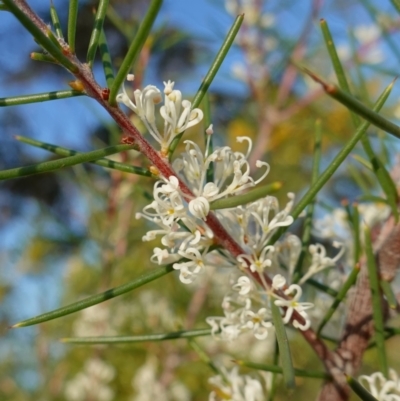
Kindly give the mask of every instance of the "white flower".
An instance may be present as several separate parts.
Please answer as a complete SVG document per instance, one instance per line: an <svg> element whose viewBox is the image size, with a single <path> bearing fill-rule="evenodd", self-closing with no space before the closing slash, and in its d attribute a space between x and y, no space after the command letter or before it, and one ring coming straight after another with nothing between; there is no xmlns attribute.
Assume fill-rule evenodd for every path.
<svg viewBox="0 0 400 401"><path fill-rule="evenodd" d="M83 371L78 373L75 377L66 383L65 390L65 398L69 401L83 401L89 398L95 401L111 401L114 397L114 391L107 385L115 377L115 370L113 366L109 365L97 358L88 359L84 366Z"/></svg>
<svg viewBox="0 0 400 401"><path fill-rule="evenodd" d="M117 96L116 100L124 104L138 115L146 125L146 127L153 127L155 120L155 104L159 103L162 99L160 90L153 85L147 85L142 92L138 89L134 91L135 103L130 99L123 85L123 93L118 95Z"/></svg>
<svg viewBox="0 0 400 401"><path fill-rule="evenodd" d="M270 253L273 254L274 250L274 246L265 246L262 250L259 256L255 254L252 255L244 254L238 256L237 259L241 264L242 268L246 268L249 267L252 272L263 273L266 268L271 266L272 262Z"/></svg>
<svg viewBox="0 0 400 401"><path fill-rule="evenodd" d="M282 275L278 274L273 277L272 285L273 289L282 289L286 284L286 280Z"/></svg>
<svg viewBox="0 0 400 401"><path fill-rule="evenodd" d="M211 327L212 334L215 338L227 341L235 340L241 333L251 331L256 339L262 340L268 337L268 330L272 327L271 316L268 303L264 305L265 299L260 296L250 278L242 275L232 287L234 292L226 295L223 300L222 305L224 317L208 317L206 320ZM255 306L256 303L261 303L261 307Z"/></svg>
<svg viewBox="0 0 400 401"><path fill-rule="evenodd" d="M326 250L324 246L320 244L312 245L309 246L309 251L312 257L312 262L307 272L301 279L298 284L303 284L307 280L313 275L320 272L326 268L335 266L336 262L341 258L344 253L345 249L342 243L335 241L333 243L333 247L339 248L339 251L335 257L331 258L326 256Z"/></svg>
<svg viewBox="0 0 400 401"><path fill-rule="evenodd" d="M381 30L378 25L371 24L369 25L361 25L357 26L354 30L354 34L357 39L363 47L360 56L361 60L365 63L372 64L376 64L382 62L385 58L384 52L382 51L381 47L377 46L377 42L381 35Z"/></svg>
<svg viewBox="0 0 400 401"><path fill-rule="evenodd" d="M261 385L259 381L247 375L241 376L238 372L238 368L236 365L230 372L223 367L221 369L222 375L218 375L210 378L209 382L213 389L209 397L209 401L229 400L234 401L261 401L265 399Z"/></svg>
<svg viewBox="0 0 400 401"><path fill-rule="evenodd" d="M362 44L371 42L376 40L380 38L381 33L380 29L377 25L373 24L368 24L370 25L358 25L354 30L354 34L358 41Z"/></svg>
<svg viewBox="0 0 400 401"><path fill-rule="evenodd" d="M244 316L244 321L247 328L253 331L255 338L262 340L268 337L268 329L274 325L270 322L271 316L269 312L266 308L262 308L255 312L249 310L245 311Z"/></svg>
<svg viewBox="0 0 400 401"><path fill-rule="evenodd" d="M172 176L171 176L165 185L164 181L156 182L153 193L155 200L143 209L143 215L151 218L152 217L161 218L163 224L169 226L175 221L186 216L184 201L179 192L178 181L176 177Z"/></svg>
<svg viewBox="0 0 400 401"><path fill-rule="evenodd" d="M238 282L232 286L233 290L238 291L240 295L246 295L250 293L254 287L253 283L248 276L242 276L236 281Z"/></svg>
<svg viewBox="0 0 400 401"><path fill-rule="evenodd" d="M199 251L199 250L193 247L191 247L184 251L179 249L178 254L183 258L190 260L186 262L174 263L173 268L180 271L180 281L186 284L192 283L200 272L201 272L205 265L203 258L203 256ZM206 254L208 249L203 252Z"/></svg>
<svg viewBox="0 0 400 401"><path fill-rule="evenodd" d="M362 223L363 229L366 225L372 227L378 223L386 220L390 214L391 210L389 206L385 204L381 203L374 203L364 204L365 203L358 205L359 212L362 217Z"/></svg>
<svg viewBox="0 0 400 401"><path fill-rule="evenodd" d="M160 113L165 122L164 127L164 138L168 139L168 145L176 135L197 124L203 119L203 112L198 108L191 110L191 103L187 100L182 100L182 96L181 92L177 90L173 90L174 82L169 81L164 83L165 87L164 91L165 95L164 105L160 109ZM181 113L181 108L183 109Z"/></svg>
<svg viewBox="0 0 400 401"><path fill-rule="evenodd" d="M173 254L169 253L167 249L163 249L156 247L153 251L153 257L152 255L151 260L152 262L156 262L160 265L163 265L172 263L178 261L181 257L177 254Z"/></svg>
<svg viewBox="0 0 400 401"><path fill-rule="evenodd" d="M194 199L189 202L189 211L196 217L205 220L210 210L210 206L208 201L205 197L201 196Z"/></svg>
<svg viewBox="0 0 400 401"><path fill-rule="evenodd" d="M246 137L237 137L238 142L248 141L249 145L248 150L246 155L239 152L233 152L231 148L227 147L217 148L209 155L204 156L198 145L191 141L185 141L186 147L186 151L178 158L174 161L173 166L175 170L181 172L197 198L202 197L201 202L205 211L207 207L205 200L209 203L218 199L240 193L246 189L255 186L265 178L269 171L269 166L266 162L257 161L256 165L258 168L265 167L264 173L258 180L254 180L250 175L250 168L247 159L251 149L251 140ZM214 176L213 182L206 182L207 172L212 162L213 166Z"/></svg>
<svg viewBox="0 0 400 401"><path fill-rule="evenodd" d="M212 327L212 335L216 338L225 341L230 341L236 339L242 332L247 330L247 328L244 317L246 311L250 310L252 304L250 298L233 297L226 295L223 300L222 305L225 317L207 317L206 322Z"/></svg>
<svg viewBox="0 0 400 401"><path fill-rule="evenodd" d="M359 379L360 383L379 401L400 401L400 383L398 377L396 373L393 369L389 369L389 379L385 378L381 372L376 372L369 376L365 375L360 376Z"/></svg>
<svg viewBox="0 0 400 401"><path fill-rule="evenodd" d="M138 89L134 91L134 102L130 99L123 85L123 92L119 94L116 98L118 102L122 103L136 113L143 122L149 132L153 137L161 146L161 152L165 154L173 139L179 134L183 132L187 129L199 123L203 118L203 112L199 108L191 109L191 103L187 100L182 100L182 95L180 91L173 89L175 83L170 81L164 83L164 104L160 109L160 114L164 121L164 130L162 135L156 125L155 105L162 101L161 91L156 87L152 85L146 86L142 91ZM128 80L133 80L132 76L128 75Z"/></svg>
<svg viewBox="0 0 400 401"><path fill-rule="evenodd" d="M284 324L289 323L292 317L294 311L298 312L304 319L304 323L301 323L296 320L293 321L293 326L302 330L306 330L310 327L311 323L305 310L312 308L314 306L312 303L304 302L299 302L302 294L302 290L300 286L296 284L292 284L282 292L289 297L289 299L285 299L278 296L277 294L273 293L272 296L278 298L278 299L274 301L275 305L282 307L284 310L285 316L284 314L283 320ZM279 274L277 278L276 275L273 280L273 287L276 289L280 289L284 287L285 283L285 279Z"/></svg>
<svg viewBox="0 0 400 401"><path fill-rule="evenodd" d="M272 28L275 24L275 15L271 13L263 13L261 17L261 26L266 29L268 28Z"/></svg>

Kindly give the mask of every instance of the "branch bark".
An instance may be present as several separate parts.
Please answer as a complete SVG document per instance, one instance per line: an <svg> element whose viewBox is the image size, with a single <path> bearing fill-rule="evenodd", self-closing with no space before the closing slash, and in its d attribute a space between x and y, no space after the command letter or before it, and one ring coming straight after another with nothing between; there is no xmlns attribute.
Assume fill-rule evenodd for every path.
<svg viewBox="0 0 400 401"><path fill-rule="evenodd" d="M361 270L354 290L351 294L348 304L347 315L344 331L338 346L334 352L334 358L343 373L353 376L357 375L361 366L363 355L374 332L374 327L372 317L372 310L371 293L365 258L360 261L361 266ZM381 278L390 281L394 278L396 271L400 264L400 224L395 223L392 215L382 226L374 229L374 248L377 264ZM338 386L338 383L328 382L323 387L318 398L319 401L347 401L351 391L345 382L343 386ZM384 309L384 315L387 320L389 314L387 304L382 296L382 304Z"/></svg>

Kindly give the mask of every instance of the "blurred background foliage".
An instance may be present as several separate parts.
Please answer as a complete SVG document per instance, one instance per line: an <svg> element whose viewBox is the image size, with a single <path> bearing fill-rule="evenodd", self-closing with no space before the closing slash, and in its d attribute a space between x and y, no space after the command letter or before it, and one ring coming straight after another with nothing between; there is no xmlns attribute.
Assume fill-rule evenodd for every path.
<svg viewBox="0 0 400 401"><path fill-rule="evenodd" d="M212 372L185 340L114 346L74 346L59 344L57 338L70 336L147 334L206 327L205 317L220 313L220 302L228 283L211 269L193 285L183 287L173 273L126 295L64 318L33 327L9 331L7 327L18 321L105 290L133 279L152 267L149 260L154 243L141 243L147 226L134 217L146 203L146 193L152 192L152 180L90 165L86 165L0 183L0 322L2 334L0 345L0 400L30 400L106 401L113 400L205 400L210 391L206 381ZM355 94L368 104L398 72L397 47L391 48L382 31L392 40L398 37L399 19L389 4L354 0L338 1L243 1L245 21L235 45L210 90L210 100L217 146L227 143L239 150L234 138L246 135L253 139L255 145L251 160L264 159L271 165L270 182L280 180L284 185L278 196L285 203L287 192L302 193L309 185L316 120L321 121L324 136L322 168L327 165L340 146L354 132L348 111L322 94L321 90L300 73L297 64L307 66L328 79L334 78L318 26L319 17L326 18L342 50L342 60L348 68ZM187 1L165 1L154 29L134 69L136 88L172 79L188 98L193 95L236 13L241 12L235 1L196 1L197 22L189 11ZM12 137L17 134L80 150L86 150L120 142L120 132L89 99L76 98L54 102L0 109L0 168L5 169L53 158L48 154L19 143ZM60 68L31 61L27 56L38 48L9 14L1 11L0 42L1 96L65 89L70 78ZM149 4L145 0L112 0L104 30L117 68ZM365 191L377 191L373 176L354 160L349 160L335 175L320 197L319 216L345 199L352 202ZM207 337L196 340L208 354L219 358L221 349L229 356L226 360L243 357L256 362L272 362L274 340L258 341L245 336L239 342L225 345ZM93 22L94 1L80 1L76 52L81 59L85 57ZM315 367L316 359L303 340L292 334L294 366ZM397 149L390 138L371 128L376 147L388 163L392 162ZM318 391L318 381L301 379L295 399L312 398ZM45 21L50 21L48 2L32 1L32 5ZM127 152L114 158L137 165L147 164L134 152ZM68 1L55 0L63 28L67 20ZM202 142L200 129L191 129L185 137ZM383 114L400 117L394 102ZM101 67L97 60L93 70L100 76ZM376 10L373 19L367 12L369 6ZM140 128L139 119L132 117Z"/></svg>

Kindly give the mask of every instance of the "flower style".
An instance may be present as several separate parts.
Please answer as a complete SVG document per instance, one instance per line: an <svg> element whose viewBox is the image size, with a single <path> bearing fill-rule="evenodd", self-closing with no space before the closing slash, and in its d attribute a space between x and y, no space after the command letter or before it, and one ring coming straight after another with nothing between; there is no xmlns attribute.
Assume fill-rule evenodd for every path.
<svg viewBox="0 0 400 401"><path fill-rule="evenodd" d="M238 137L236 141L241 142L247 141L249 145L246 155L239 152L233 152L230 147L217 148L210 155L202 153L198 145L189 140L185 141L186 146L186 150L181 156L174 161L173 166L176 171L181 173L186 181L192 188L195 198L189 202L189 210L196 217L205 219L209 212L210 208L209 203L222 198L240 193L246 189L255 186L265 178L269 171L269 166L266 162L257 161L256 165L258 168L265 167L264 173L258 180L254 180L250 175L250 168L247 159L251 150L252 143L249 137ZM206 182L207 172L210 166L213 162L214 178L213 182ZM208 135L208 142L210 139L210 135Z"/></svg>
<svg viewBox="0 0 400 401"><path fill-rule="evenodd" d="M339 251L335 257L331 258L326 256L326 250L324 246L320 244L310 245L309 247L309 251L312 257L312 262L306 274L300 280L299 284L302 284L306 281L313 275L318 273L326 268L330 267L335 266L336 262L341 258L344 253L345 249L342 243L336 241L332 242L334 247L339 248Z"/></svg>
<svg viewBox="0 0 400 401"><path fill-rule="evenodd" d="M296 284L291 284L287 289L283 290L284 294L290 297L289 299L285 299L274 293L273 292L272 296L278 299L274 301L275 305L279 306L285 309L285 314L283 318L284 325L285 324L289 323L292 317L294 311L298 312L303 318L305 322L303 324L294 319L293 326L303 331L308 330L311 324L311 322L307 315L306 310L312 308L314 305L308 302L299 302L302 295L302 290L300 286ZM286 281L283 276L279 275L275 275L273 279L273 283L272 285L274 289L279 290L283 289L286 283Z"/></svg>
<svg viewBox="0 0 400 401"><path fill-rule="evenodd" d="M290 211L293 208L294 194L288 193L289 201L283 210L279 210L279 203L276 197L270 196L265 197L247 205L228 210L223 214L224 222L228 227L238 241L248 253L254 253L257 258L266 246L273 235L279 227L288 226L293 223L293 217L289 215ZM236 230L239 225L240 230ZM231 229L235 226L235 230Z"/></svg>
<svg viewBox="0 0 400 401"><path fill-rule="evenodd" d="M293 217L289 215L291 209L293 204L294 195L289 192L288 196L290 200L285 209L280 211L278 200L271 195L250 204L245 207L239 207L225 214L226 222L225 224L234 235L237 240L242 246L246 253L238 256L237 259L242 269L249 267L251 271L260 273L264 272L265 268L270 267L277 258L277 254L275 246L268 245L269 241L276 230L280 227L290 225L293 221ZM235 227L240 226L240 231ZM275 245L279 247L279 243Z"/></svg>
<svg viewBox="0 0 400 401"><path fill-rule="evenodd" d="M365 375L360 376L359 379L360 383L379 401L400 401L400 382L398 377L396 373L393 369L389 369L389 379L385 378L381 372L376 372L369 376Z"/></svg>
<svg viewBox="0 0 400 401"><path fill-rule="evenodd" d="M143 122L148 131L161 146L161 150L162 154L166 154L172 141L178 134L199 123L203 118L203 112L199 108L191 109L191 102L187 100L182 100L182 93L178 90L174 90L174 82L170 81L164 83L164 104L160 109L160 114L164 121L164 131L162 135L156 126L155 105L162 101L161 91L156 87L152 85L146 86L142 91L138 89L134 91L134 102L130 99L124 86L122 93L118 94L117 101L122 103L136 113ZM131 73L127 78L128 81L133 81L134 77Z"/></svg>

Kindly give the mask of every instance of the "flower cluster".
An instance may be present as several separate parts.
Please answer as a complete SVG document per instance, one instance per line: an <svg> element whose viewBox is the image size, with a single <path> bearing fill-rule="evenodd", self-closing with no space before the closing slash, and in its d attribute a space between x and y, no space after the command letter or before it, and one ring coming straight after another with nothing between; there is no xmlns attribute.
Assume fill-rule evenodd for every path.
<svg viewBox="0 0 400 401"><path fill-rule="evenodd" d="M217 148L210 155L202 153L198 145L190 141L186 141L186 151L172 164L176 171L181 173L182 179L189 184L195 197L187 202L180 191L178 179L174 176L163 178L155 184L153 192L154 201L145 207L141 213L137 213L137 218L143 217L158 226L158 230L151 230L142 238L145 242L162 235L161 242L164 248L155 247L151 260L159 264L174 263L174 268L180 271L180 280L184 283L191 283L202 270L211 257L214 261L218 254L210 249L213 244L213 234L205 222L210 210L210 202L239 193L257 184L268 174L269 166L263 162L258 162L257 166L266 168L260 179L254 180L250 175L250 169L247 158L251 148L251 140L247 138L239 138L240 142L245 141L249 142L249 149L246 155L240 152L234 152L228 147ZM228 225L236 224L236 229L242 229L242 246L247 242L244 237L246 228L237 224L243 212L248 213L242 208L236 208L238 214L233 218L232 209L218 212L222 220ZM211 163L213 164L214 178L213 182L207 182L206 177ZM271 203L270 209L276 211L277 203L276 199L272 197L267 197L267 202ZM238 263L222 251L226 263L232 266ZM263 216L264 224L268 224L268 216ZM274 221L272 227L279 227ZM249 216L248 221L252 220Z"/></svg>
<svg viewBox="0 0 400 401"><path fill-rule="evenodd" d="M345 251L342 245L335 242L334 246L341 248L334 258L327 257L325 248L319 244L309 246L311 261L310 267L299 283L286 286L285 274L291 282L301 251L301 240L296 236L291 234L272 244L272 238L278 229L293 224L293 218L290 214L294 201L294 194L288 193L289 203L281 210L277 198L268 196L245 205L215 211L218 219L244 252L235 258L224 249L216 249L213 233L206 223L214 201L239 194L263 181L269 171L269 164L258 160L256 165L262 172L258 180L251 177L248 159L252 146L250 138L238 136L237 141L248 145L246 153L236 152L227 146L217 148L209 153L209 141L213 133L212 125L206 131L208 138L205 154L197 144L189 140L185 141L185 151L172 163L176 174L169 177L161 177L154 185L153 194L154 200L135 216L146 219L158 228L148 231L142 240L149 241L161 236L161 247L154 247L151 260L159 265L170 264L180 273L179 278L185 284L192 283L207 265L235 267L249 275L242 275L233 286L232 292L224 297L222 305L224 316L208 318L213 334L225 340L236 339L242 332L251 331L257 339L266 339L268 331L273 325L271 321L270 301L279 306L284 310L284 323L290 322L295 312L303 318L301 322L294 319L293 326L306 331L310 326L310 320L306 312L313 304L301 302L302 292L300 285L313 275L328 267L335 265ZM142 91L134 91L135 102L131 102L125 90L117 98L137 113L153 136L161 143L162 149L166 150L175 135L200 121L202 117L201 111L196 109L190 111L190 102L182 100L181 92L173 89L174 84L168 80L164 90L165 100L159 112L165 121L164 134L159 133L155 124L155 104L161 101L161 93L155 86L149 85ZM177 174L191 190L194 196L189 199L182 194ZM271 287L267 283L264 276L266 269L276 274ZM252 275L258 278L263 287L261 292L253 281Z"/></svg>
<svg viewBox="0 0 400 401"><path fill-rule="evenodd" d="M273 326L270 302L273 302L284 310L283 322L286 324L290 322L295 311L303 318L304 322L300 322L294 319L293 326L302 330L307 330L311 323L306 311L314 305L308 302L301 302L302 290L300 286L296 284L291 284L288 288L286 285L286 279L280 274L274 276L273 281L272 288L266 295L265 291L258 291L252 280L247 276L240 276L232 287L232 292L227 294L224 298L222 304L222 308L224 313L224 317L208 317L206 320L212 329L212 335L217 338L226 341L230 341L236 339L241 333L251 331L256 339L261 340L267 338L269 331ZM279 295L280 290L288 297L285 298Z"/></svg>
<svg viewBox="0 0 400 401"><path fill-rule="evenodd" d="M390 368L389 373L389 378L385 378L381 372L376 372L369 376L365 375L360 376L359 379L360 383L379 401L400 401L400 381L398 376L394 370Z"/></svg>
<svg viewBox="0 0 400 401"><path fill-rule="evenodd" d="M129 97L124 86L122 93L118 94L117 101L122 103L136 113L142 121L148 131L161 146L161 153L166 154L173 139L179 134L183 132L187 129L199 123L203 118L203 113L199 108L191 109L191 102L187 100L182 100L182 93L178 90L174 90L174 82L169 81L164 83L164 104L160 109L160 114L164 121L164 130L162 134L159 131L156 124L155 105L162 101L161 91L155 85L148 85L142 90L138 89L134 91L134 103ZM131 73L128 77L128 81L133 81L134 77Z"/></svg>
<svg viewBox="0 0 400 401"><path fill-rule="evenodd" d="M247 159L250 153L252 143L249 137L237 137L239 143L246 141L249 145L246 155L240 152L233 152L231 148L227 146L218 148L209 155L206 153L204 156L197 144L191 141L185 141L186 145L186 150L181 156L174 161L173 166L176 171L182 174L183 178L190 186L196 198L189 202L189 211L196 217L205 219L210 209L210 202L229 196L237 194L261 182L267 175L269 171L269 165L261 161L257 161L256 167L265 167L264 173L258 180L254 180L250 175L250 168ZM213 182L207 182L206 177L212 163L213 166L214 178ZM208 135L208 140L212 136Z"/></svg>
<svg viewBox="0 0 400 401"><path fill-rule="evenodd" d="M269 330L272 326L270 309L266 306L261 294L256 289L249 277L245 276L241 276L233 286L233 292L226 295L223 300L222 305L224 313L224 317L208 317L206 320L211 327L213 336L225 341L235 340L241 333L248 331L252 331L255 337L260 340L267 338Z"/></svg>

